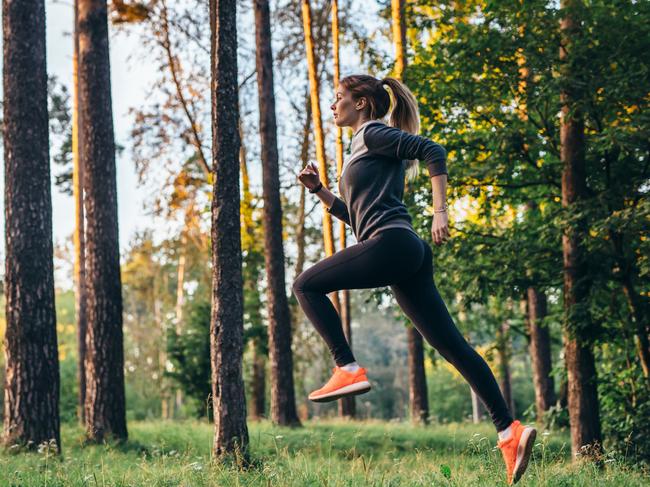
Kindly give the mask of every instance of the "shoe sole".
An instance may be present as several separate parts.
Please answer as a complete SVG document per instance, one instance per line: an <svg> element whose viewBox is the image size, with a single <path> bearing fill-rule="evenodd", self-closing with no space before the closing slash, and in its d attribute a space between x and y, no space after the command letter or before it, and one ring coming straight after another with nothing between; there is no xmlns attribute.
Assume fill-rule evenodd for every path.
<svg viewBox="0 0 650 487"><path fill-rule="evenodd" d="M513 484L517 482L523 475L528 465L531 456L532 450L536 436L536 430L531 427L527 427L522 433L518 444L516 461L513 473Z"/></svg>
<svg viewBox="0 0 650 487"><path fill-rule="evenodd" d="M362 394L368 392L371 388L369 381L362 381L360 382L354 383L343 387L329 393L328 393L314 397L309 397L310 400L316 402L328 402L336 400L342 397Z"/></svg>

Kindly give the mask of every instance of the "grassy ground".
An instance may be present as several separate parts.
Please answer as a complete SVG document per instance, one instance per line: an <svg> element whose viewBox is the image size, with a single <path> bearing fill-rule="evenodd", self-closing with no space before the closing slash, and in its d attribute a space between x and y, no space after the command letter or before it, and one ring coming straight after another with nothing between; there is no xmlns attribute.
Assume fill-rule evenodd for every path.
<svg viewBox="0 0 650 487"><path fill-rule="evenodd" d="M495 435L490 425L434 425L421 429L404 423L372 422L347 422L339 420L308 421L299 429L275 427L267 421L249 424L251 453L255 466L245 471L211 462L212 428L211 424L194 422L137 422L129 424L129 443L120 446L113 444L82 446L83 434L79 427L65 426L62 433L64 451L62 457L54 457L46 452L27 454L0 454L0 486L108 485L113 486L360 486L482 486L505 485L505 472L499 450L494 448ZM539 434L532 462L519 485L568 486L650 486L650 477L613 459L607 460L603 471L588 465L570 464L568 437L557 433Z"/></svg>

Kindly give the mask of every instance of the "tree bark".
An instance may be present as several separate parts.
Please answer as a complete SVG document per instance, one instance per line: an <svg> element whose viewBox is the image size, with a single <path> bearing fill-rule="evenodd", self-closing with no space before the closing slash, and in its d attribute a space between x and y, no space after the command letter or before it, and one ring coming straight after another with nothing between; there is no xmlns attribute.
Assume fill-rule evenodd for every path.
<svg viewBox="0 0 650 487"><path fill-rule="evenodd" d="M515 416L514 400L512 392L512 387L510 367L510 349L509 324L507 320L504 320L497 331L497 350L499 358L499 380L502 393L512 415Z"/></svg>
<svg viewBox="0 0 650 487"><path fill-rule="evenodd" d="M216 458L234 454L248 464L249 456L249 440L246 419L246 404L242 371L243 339L243 316L242 273L239 168L239 118L237 72L236 0L210 0L211 45L213 168L214 173L211 234L212 240L212 302L210 338L212 373L212 401L215 426L213 450Z"/></svg>
<svg viewBox="0 0 650 487"><path fill-rule="evenodd" d="M407 327L408 351L409 381L409 398L411 414L411 418L414 423L428 424L429 411L426 378L424 367L424 353L422 336L412 324Z"/></svg>
<svg viewBox="0 0 650 487"><path fill-rule="evenodd" d="M545 412L557 402L554 388L554 380L551 374L552 367L551 344L549 328L541 323L547 313L547 302L545 293L531 285L527 290L526 303L528 330L530 335L529 350L532 368L535 393L536 415L537 421L541 424Z"/></svg>
<svg viewBox="0 0 650 487"><path fill-rule="evenodd" d="M332 16L333 55L334 73L334 90L337 91L339 86L340 68L339 43L339 29L338 0L332 0L331 4ZM342 323L344 334L351 348L352 346L352 336L350 310L350 295L349 290L341 290L340 298L340 316ZM356 414L356 406L355 395L342 398L338 401L339 413L340 416L354 418ZM337 125L336 130L335 146L336 154L337 180L340 179L343 165L343 155L342 128ZM346 225L344 221L339 221L339 229L340 249L346 248Z"/></svg>
<svg viewBox="0 0 650 487"><path fill-rule="evenodd" d="M429 415L428 402L428 395L424 362L424 346L422 336L416 328L411 325L406 328L408 347L409 379L409 392L411 415L413 421L427 424ZM394 70L396 78L402 80L407 63L406 56L406 31L404 11L404 0L391 0L392 31L395 54L395 65Z"/></svg>
<svg viewBox="0 0 650 487"><path fill-rule="evenodd" d="M248 175L247 156L243 127L240 117L239 129L240 139L240 163L243 199L242 204L243 213L242 218L244 234L246 235L242 248L246 256L244 263L247 268L243 276L244 296L244 307L246 311L246 295L255 296L251 301L251 308L256 307L255 313L249 312L249 319L253 327L262 327L259 302L260 304L258 284L260 275L256 257L258 250L254 243L256 238L253 217L253 202ZM265 392L266 386L265 367L268 348L261 335L256 335L250 339L252 355L252 380L250 396L251 409L250 418L258 420L265 416Z"/></svg>
<svg viewBox="0 0 650 487"><path fill-rule="evenodd" d="M309 79L311 107L314 129L316 156L318 162L320 178L324 186L329 188L328 170L325 151L320 102L318 69L315 56L314 41L312 33L312 19L311 8L309 0L301 0L301 3ZM335 253L332 219L331 214L326 210L326 206L322 202L323 216L323 233L325 256L331 256ZM330 297L339 315L341 309L338 291L330 292Z"/></svg>
<svg viewBox="0 0 650 487"><path fill-rule="evenodd" d="M81 122L81 158L85 165L84 172L85 210L87 217L86 250L87 264L87 329L86 340L87 352L85 364L87 384L85 407L87 439L101 443L107 435L122 440L127 440L125 402L121 280L120 269L115 155L111 95L107 14L106 0L79 0L79 103Z"/></svg>
<svg viewBox="0 0 650 487"><path fill-rule="evenodd" d="M596 374L594 357L588 337L591 326L587 303L590 284L587 280L588 273L586 257L581 241L586 232L586 221L565 228L562 236L564 271L564 298L565 322L564 343L568 382L568 403L573 455L595 456L600 452L601 434ZM561 125L560 130L562 170L562 205L566 208L573 206L586 198L586 185L584 123L580 113L575 108L575 93L567 86L572 74L568 62L561 71L566 84L561 93ZM562 7L566 9L560 25L562 40L559 58L565 63L570 55L573 37L579 28L579 21L575 18L576 8L580 4L579 0L562 0Z"/></svg>
<svg viewBox="0 0 650 487"><path fill-rule="evenodd" d="M277 142L277 131L273 77L273 62L271 46L270 12L268 0L255 0L256 48L256 61L259 101L261 149L263 176L265 263L268 284L267 295L269 326L269 353L271 373L271 418L274 423L281 425L300 425L295 403L295 395L293 377L293 360L291 346L291 320L285 288L284 253L282 238L282 210L279 191L279 176Z"/></svg>
<svg viewBox="0 0 650 487"><path fill-rule="evenodd" d="M265 377L265 366L266 362L265 357L261 352L260 347L255 339L251 341L252 353L252 376L251 399L252 410L250 415L252 419L259 420L265 417L265 386L266 382Z"/></svg>
<svg viewBox="0 0 650 487"><path fill-rule="evenodd" d="M83 180L84 164L80 157L79 128L81 124L79 114L78 57L79 48L78 27L78 0L74 0L73 56L73 93L72 130L73 180L73 196L75 203L75 218L74 241L75 256L74 265L75 291L75 312L77 328L77 374L79 390L77 415L80 424L85 427L85 413L86 379L85 368L87 320L86 315L86 302L85 283L86 279L85 258L85 222Z"/></svg>
<svg viewBox="0 0 650 487"><path fill-rule="evenodd" d="M6 328L5 337L6 369L4 389L4 427L3 442L5 446L22 445L35 450L43 442L48 442L57 453L61 452L59 412L59 366L57 342L53 264L51 183L50 179L44 1L28 0L21 2L3 0L3 138L5 161L5 244L6 254L4 279Z"/></svg>

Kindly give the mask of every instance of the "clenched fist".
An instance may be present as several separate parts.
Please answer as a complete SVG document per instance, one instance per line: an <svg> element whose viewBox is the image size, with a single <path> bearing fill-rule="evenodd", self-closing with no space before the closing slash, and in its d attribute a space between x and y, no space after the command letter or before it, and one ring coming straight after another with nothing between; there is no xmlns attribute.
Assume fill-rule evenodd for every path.
<svg viewBox="0 0 650 487"><path fill-rule="evenodd" d="M311 160L301 171L298 176L299 181L309 190L311 190L318 186L320 179L318 169L315 163Z"/></svg>

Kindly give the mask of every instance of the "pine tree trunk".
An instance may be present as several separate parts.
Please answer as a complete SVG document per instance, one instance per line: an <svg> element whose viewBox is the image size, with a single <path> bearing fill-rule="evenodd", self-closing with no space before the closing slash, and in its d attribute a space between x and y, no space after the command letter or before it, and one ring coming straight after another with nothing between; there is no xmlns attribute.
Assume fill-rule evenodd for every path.
<svg viewBox="0 0 650 487"><path fill-rule="evenodd" d="M188 237L186 233L190 231L186 224L181 236L177 274L176 300L175 311L175 333L179 336L181 335L183 326L184 287L186 267L186 255L185 255ZM175 389L174 406L174 413L176 417L180 417L180 413L183 405L183 396L181 388ZM166 351L165 345L166 341L163 334L163 348ZM186 214L186 222L188 221Z"/></svg>
<svg viewBox="0 0 650 487"><path fill-rule="evenodd" d="M265 386L266 382L265 377L265 366L266 362L265 357L260 351L260 347L254 339L252 342L251 340L252 354L252 376L251 399L252 410L250 415L252 419L258 420L265 417Z"/></svg>
<svg viewBox="0 0 650 487"><path fill-rule="evenodd" d="M125 406L121 279L120 271L115 153L111 98L107 11L106 0L79 0L79 91L81 158L85 165L84 172L85 209L87 217L86 246L87 270L87 329L86 340L87 352L85 364L87 385L85 407L87 440L101 442L108 436L123 440L128 439Z"/></svg>
<svg viewBox="0 0 650 487"><path fill-rule="evenodd" d="M331 4L332 14L333 59L334 65L334 90L337 91L339 86L340 69L339 50L339 31L338 0L332 0ZM351 348L352 346L352 337L350 307L350 295L349 290L342 290L340 294L340 316L342 323L344 334ZM340 416L354 418L356 414L356 405L355 396L349 396L340 399L338 402ZM342 127L336 126L336 152L337 176L340 180L343 164L343 156ZM346 248L346 225L344 221L339 221L339 229L340 249Z"/></svg>
<svg viewBox="0 0 650 487"><path fill-rule="evenodd" d="M300 191L296 229L296 240L297 254L294 272L294 279L303 272L305 260L305 221L306 217L305 212L305 196L306 191L304 185L299 185ZM309 93L308 90L305 99L305 117L302 136L301 147L301 154L300 158L303 168L307 165L309 158L309 148L311 121L311 106ZM306 394L302 394L304 387L303 375L300 369L300 364L297 363L297 380L296 387L301 393L301 397L303 401L299 406L299 419L307 421L310 408L310 403ZM293 334L301 320L302 310L293 292L289 297L292 317L292 322L294 326Z"/></svg>
<svg viewBox="0 0 650 487"><path fill-rule="evenodd" d="M470 386L470 392L472 404L472 415L473 423L476 424L480 423L483 419L485 415L484 406L478 395L474 391Z"/></svg>
<svg viewBox="0 0 650 487"><path fill-rule="evenodd" d="M243 280L242 273L239 168L239 151L240 145L237 70L236 0L210 0L212 103L213 166L214 174L211 235L212 241L212 305L210 334L212 393L212 403L215 426L213 451L216 458L236 454L247 463L249 459L249 440L246 419L246 404L242 371L243 339Z"/></svg>
<svg viewBox="0 0 650 487"><path fill-rule="evenodd" d="M282 238L282 210L279 191L279 176L277 142L277 130L273 81L273 61L271 47L270 12L268 0L255 0L256 48L256 61L258 85L260 120L261 152L263 176L265 257L269 327L269 353L271 373L271 418L274 423L281 425L300 425L296 409L293 376L293 360L291 346L291 320L285 287L284 254Z"/></svg>
<svg viewBox="0 0 650 487"><path fill-rule="evenodd" d="M41 442L49 442L56 452L61 453L59 410L59 366L57 342L53 266L51 183L50 179L44 1L28 0L21 2L3 0L3 140L5 160L5 249L6 253L4 282L6 327L5 337L6 371L4 389L4 425L3 444L8 447L17 444L36 450Z"/></svg>
<svg viewBox="0 0 650 487"><path fill-rule="evenodd" d="M512 415L515 416L514 400L512 392L512 388L510 366L510 339L508 331L509 327L508 321L504 320L497 332L497 350L499 358L499 380L502 393Z"/></svg>
<svg viewBox="0 0 650 487"><path fill-rule="evenodd" d="M318 67L317 68L312 31L312 21L311 8L309 0L301 0L303 23L308 70L311 99L311 108L313 120L316 153L319 169L320 178L324 186L329 188L328 170L325 152L324 139L320 106ZM326 206L322 203L323 213L323 233L325 256L331 256L335 253L332 219L331 214L326 210ZM330 297L339 315L341 309L338 291L330 293Z"/></svg>
<svg viewBox="0 0 650 487"><path fill-rule="evenodd" d="M417 329L411 325L406 328L408 347L409 379L409 392L411 415L413 421L427 424L429 415L428 402L428 395L424 362L424 349L423 338ZM393 41L395 52L395 63L394 72L396 78L402 80L407 63L406 58L406 30L404 12L404 0L391 0L392 29Z"/></svg>
<svg viewBox="0 0 650 487"><path fill-rule="evenodd" d="M580 221L575 226L565 228L562 239L564 268L564 298L565 320L564 346L568 380L568 402L573 454L596 455L600 452L601 434L595 361L588 337L590 326L590 318L587 306L589 287L586 277L588 271L585 250L580 243L586 231L586 221ZM586 189L584 123L580 114L574 108L575 97L568 87L561 92L562 112L560 131L562 170L562 205L566 208L586 198ZM572 38L579 27L579 21L575 19L575 8L580 1L562 0L562 7L568 8L561 22L562 44L560 51L560 59L565 62L571 53ZM562 73L566 85L573 74L567 64Z"/></svg>
<svg viewBox="0 0 650 487"><path fill-rule="evenodd" d="M404 0L391 0L392 35L395 52L395 64L394 68L395 76L401 80L406 67L406 31L404 11L405 4Z"/></svg>
<svg viewBox="0 0 650 487"><path fill-rule="evenodd" d="M552 364L550 332L547 326L542 325L542 321L547 314L547 307L546 294L532 286L527 289L527 319L530 338L529 351L531 360L535 393L536 413L537 421L541 423L545 412L557 402L554 388L554 380L551 374Z"/></svg>
<svg viewBox="0 0 650 487"><path fill-rule="evenodd" d="M244 296L255 295L255 306L260 302L258 286L259 274L256 263L252 257L257 251L254 245L255 235L253 219L253 202L248 175L247 156L243 127L240 117L239 129L240 139L240 165L242 186L243 230L246 237L246 244L242 246L242 250L246 253L248 261L243 263L250 267L244 275ZM250 418L258 420L265 416L265 392L266 388L265 367L268 354L266 343L262 343L262 337L256 336L250 340L252 351L252 374L250 398L251 402ZM246 310L246 299L244 299L244 307Z"/></svg>
<svg viewBox="0 0 650 487"><path fill-rule="evenodd" d="M75 218L74 241L75 256L74 265L75 291L75 312L77 328L77 373L79 390L77 415L80 424L85 427L85 413L86 379L85 368L86 344L86 327L87 329L85 283L86 279L85 258L85 226L84 195L82 183L84 178L83 171L84 166L80 156L79 130L80 126L78 72L78 53L79 49L78 28L78 0L74 0L73 58L73 93L72 130L73 180L73 196L75 203Z"/></svg>
<svg viewBox="0 0 650 487"><path fill-rule="evenodd" d="M414 423L428 424L429 411L427 390L426 377L424 367L424 353L422 336L414 326L410 325L407 328L408 352L409 380L409 398L410 402L411 418Z"/></svg>

